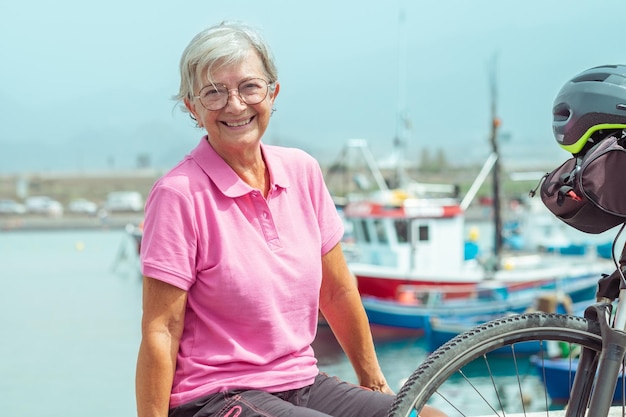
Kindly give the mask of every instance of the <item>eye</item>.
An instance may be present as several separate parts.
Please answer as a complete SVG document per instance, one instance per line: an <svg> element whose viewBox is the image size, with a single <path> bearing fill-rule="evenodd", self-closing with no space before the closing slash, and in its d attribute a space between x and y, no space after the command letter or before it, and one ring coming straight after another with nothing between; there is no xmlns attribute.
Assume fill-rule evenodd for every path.
<svg viewBox="0 0 626 417"><path fill-rule="evenodd" d="M239 90L243 93L252 93L256 92L260 90L264 87L261 80L255 79L244 81L241 85L240 83Z"/></svg>
<svg viewBox="0 0 626 417"><path fill-rule="evenodd" d="M211 85L204 87L201 91L199 95L203 98L213 98L218 96L222 94L226 94L228 93L225 87L217 85Z"/></svg>

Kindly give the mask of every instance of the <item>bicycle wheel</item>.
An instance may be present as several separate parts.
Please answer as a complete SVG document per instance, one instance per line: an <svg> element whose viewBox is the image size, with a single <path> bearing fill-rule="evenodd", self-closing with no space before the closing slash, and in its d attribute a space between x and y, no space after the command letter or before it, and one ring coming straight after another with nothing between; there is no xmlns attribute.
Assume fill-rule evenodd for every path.
<svg viewBox="0 0 626 417"><path fill-rule="evenodd" d="M566 382L557 384L565 393L556 394L547 390L551 377L545 370L546 352L549 345L555 341L564 343L571 349L577 346L600 351L602 344L598 322L574 316L542 313L532 313L501 318L481 325L452 339L428 356L404 384L389 411L389 417L409 416L413 410L420 410L427 404L443 411L449 416L503 415L507 413L527 413L550 410L563 409L569 398L569 391L575 368L575 360L564 358L565 366L570 368L566 377Z"/></svg>

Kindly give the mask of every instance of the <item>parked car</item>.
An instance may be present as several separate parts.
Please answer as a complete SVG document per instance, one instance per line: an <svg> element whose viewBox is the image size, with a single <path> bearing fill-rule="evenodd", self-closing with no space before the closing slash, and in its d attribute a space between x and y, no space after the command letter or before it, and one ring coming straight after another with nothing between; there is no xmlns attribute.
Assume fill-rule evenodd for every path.
<svg viewBox="0 0 626 417"><path fill-rule="evenodd" d="M0 214L22 214L26 213L26 207L22 204L10 199L0 199Z"/></svg>
<svg viewBox="0 0 626 417"><path fill-rule="evenodd" d="M98 211L98 206L95 202L82 198L78 198L71 201L68 206L68 211L72 213L79 214L96 215Z"/></svg>
<svg viewBox="0 0 626 417"><path fill-rule="evenodd" d="M141 193L134 191L119 191L117 192L112 192L108 194L105 204L105 209L112 212L120 212L124 211L139 212L144 209L144 202Z"/></svg>
<svg viewBox="0 0 626 417"><path fill-rule="evenodd" d="M26 198L25 203L26 210L28 213L41 214L52 216L62 216L64 211L63 207L61 203L47 196L34 196Z"/></svg>

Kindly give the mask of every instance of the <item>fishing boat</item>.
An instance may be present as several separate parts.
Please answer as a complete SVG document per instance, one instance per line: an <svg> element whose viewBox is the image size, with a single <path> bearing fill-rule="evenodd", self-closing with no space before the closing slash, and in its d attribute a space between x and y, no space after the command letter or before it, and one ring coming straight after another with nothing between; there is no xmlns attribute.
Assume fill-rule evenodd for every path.
<svg viewBox="0 0 626 417"><path fill-rule="evenodd" d="M463 211L454 205L426 206L434 201L421 201L414 206L395 207L387 205L374 205L370 202L344 207L344 217L353 224L353 238L349 266L356 278L364 306L371 323L410 328L426 328L431 317L462 317L499 314L522 311L531 306L539 294L558 291L571 297L574 302L591 299L594 295L598 278L613 267L611 261L600 257L593 251L575 255L565 255L553 252L517 253L503 254L497 262L492 259L467 256L465 249Z"/></svg>
<svg viewBox="0 0 626 417"><path fill-rule="evenodd" d="M425 328L430 317L462 317L520 311L530 307L539 294L550 291L559 291L570 296L574 302L593 298L598 277L614 268L610 261L597 255L595 249L569 254L556 251L514 251L481 257L476 251L476 242L467 242L464 204L451 197L444 198L390 191L371 195L366 199L350 202L343 207L343 216L350 224L351 236L349 266L357 281L363 304L372 323L411 328Z"/></svg>

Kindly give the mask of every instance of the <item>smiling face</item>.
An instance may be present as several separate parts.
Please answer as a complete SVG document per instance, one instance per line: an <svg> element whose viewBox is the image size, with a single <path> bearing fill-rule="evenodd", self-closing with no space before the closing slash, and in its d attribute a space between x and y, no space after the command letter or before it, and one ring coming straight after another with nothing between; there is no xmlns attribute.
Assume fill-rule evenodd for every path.
<svg viewBox="0 0 626 417"><path fill-rule="evenodd" d="M209 141L215 150L223 156L232 152L240 152L249 147L257 147L269 123L273 104L279 90L279 86L276 82L273 92L271 88L264 100L257 104L250 105L243 102L237 93L237 88L243 81L255 78L267 80L261 59L255 51L250 50L247 59L240 63L224 65L220 67L211 74L207 74L197 84L197 88L194 95L198 95L202 88L212 83L225 85L230 92L226 106L219 110L207 110L201 103L198 97L189 100L185 100L185 104L197 121L199 127L205 128L208 134Z"/></svg>

